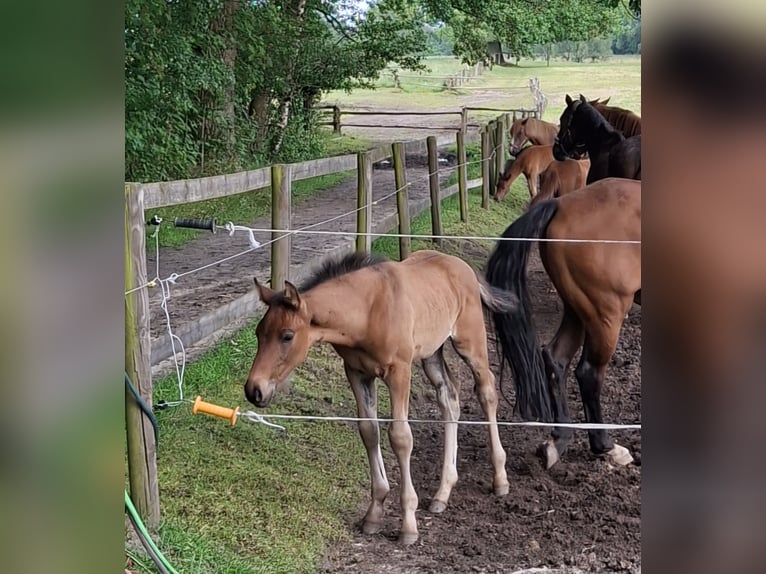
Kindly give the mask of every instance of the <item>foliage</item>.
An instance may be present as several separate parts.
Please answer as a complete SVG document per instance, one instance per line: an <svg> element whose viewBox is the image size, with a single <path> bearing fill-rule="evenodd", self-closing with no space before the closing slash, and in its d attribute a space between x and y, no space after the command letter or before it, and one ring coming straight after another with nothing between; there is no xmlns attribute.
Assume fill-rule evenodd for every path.
<svg viewBox="0 0 766 574"><path fill-rule="evenodd" d="M201 0L194 2L158 0L127 0L125 33L126 179L133 181L164 180L252 167L276 160L289 161L323 154L322 141L316 136L318 119L314 106L324 91L372 85L384 68L392 62L405 69L421 69L421 58L426 52L425 10L411 0L377 0L368 5L348 0Z"/></svg>
<svg viewBox="0 0 766 574"><path fill-rule="evenodd" d="M612 47L613 53L621 55L626 54L636 54L640 53L641 35L641 23L640 19L635 19L625 15L620 27L620 30L613 40Z"/></svg>
<svg viewBox="0 0 766 574"><path fill-rule="evenodd" d="M610 36L617 27L621 13L611 0L424 0L430 11L434 16L448 23L453 29L456 37L455 52L469 64L489 59L487 40L499 41L503 49L516 57L531 56L534 45L544 45L564 41L586 41L596 38Z"/></svg>

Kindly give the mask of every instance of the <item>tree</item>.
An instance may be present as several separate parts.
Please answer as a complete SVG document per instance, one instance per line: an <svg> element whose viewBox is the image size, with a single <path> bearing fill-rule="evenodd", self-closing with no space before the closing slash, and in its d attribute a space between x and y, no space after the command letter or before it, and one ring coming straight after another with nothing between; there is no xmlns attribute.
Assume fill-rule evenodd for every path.
<svg viewBox="0 0 766 574"><path fill-rule="evenodd" d="M501 43L504 51L508 51L516 57L531 56L534 45L546 45L564 41L586 41L594 38L610 36L618 27L621 12L614 0L423 0L433 16L446 22L454 29L456 38L455 51L465 61L470 64L489 57L486 45L487 40L495 40Z"/></svg>
<svg viewBox="0 0 766 574"><path fill-rule="evenodd" d="M421 59L427 49L426 11L415 0L372 0L368 5L349 0L199 0L192 2L157 0L127 0L125 9L126 179L136 181L181 178L234 170L278 160L295 161L321 152L312 107L324 91L371 85L391 62L404 69L422 69Z"/></svg>

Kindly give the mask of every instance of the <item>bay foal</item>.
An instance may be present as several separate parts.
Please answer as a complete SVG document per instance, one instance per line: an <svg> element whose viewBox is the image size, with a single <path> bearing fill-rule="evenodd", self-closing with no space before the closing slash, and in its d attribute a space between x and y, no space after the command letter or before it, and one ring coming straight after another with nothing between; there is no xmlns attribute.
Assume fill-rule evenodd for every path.
<svg viewBox="0 0 766 574"><path fill-rule="evenodd" d="M494 470L493 484L495 495L506 495L510 489L505 468L506 455L500 442L496 420L497 400L495 380L489 366L483 304L495 312L507 312L516 305L507 294L489 287L468 264L458 258L433 251L417 251L400 263L356 253L326 263L299 289L287 281L284 291L276 292L256 282L261 299L269 308L257 327L258 350L243 391L249 401L259 407L267 407L277 388L306 357L313 343L329 342L341 358L356 401L359 418L377 418L376 376L382 379L389 389L392 410L388 436L400 468L402 525L399 541L409 545L419 538L415 514L419 502L409 473L413 439L408 420L412 361L420 360L427 377L435 387L445 425L443 465L440 486L430 505L430 512L444 512L457 478L457 423L459 416L459 385L450 376L442 352L448 338L473 374L477 396L488 421L490 454ZM377 421L359 421L359 431L367 451L371 477L371 501L363 521L363 532L376 533L382 526L383 506L390 489L381 455L379 427Z"/></svg>

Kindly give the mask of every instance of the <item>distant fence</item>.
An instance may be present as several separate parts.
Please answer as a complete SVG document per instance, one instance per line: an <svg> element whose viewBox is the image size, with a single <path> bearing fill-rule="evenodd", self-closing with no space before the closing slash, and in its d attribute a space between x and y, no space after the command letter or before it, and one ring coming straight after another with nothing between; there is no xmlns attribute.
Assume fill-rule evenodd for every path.
<svg viewBox="0 0 766 574"><path fill-rule="evenodd" d="M391 158L395 175L396 215L382 223L386 230L397 229L400 234L410 234L410 220L430 208L434 235L442 235L441 202L452 195L459 194L461 220L468 220L467 195L470 188L481 186L483 207L488 209L490 193L503 169L507 147L507 134L512 120L518 115L537 116L539 109L506 110L491 108L464 108L457 112L461 118L455 137L457 148L457 184L441 189L436 136L404 143L400 142L359 153L289 164L283 164L231 174L176 181L151 183L125 183L125 249L126 373L145 402L151 406L152 400L151 366L172 354L172 338L170 334L151 340L147 265L146 258L145 209L170 206L250 192L263 193L270 191L272 228L278 230L292 230L291 218L292 182L329 174L357 170L356 231L356 243L342 246L344 250L369 250L372 239L372 165ZM132 398L126 396L128 462L132 496L141 517L155 524L159 514L156 463L156 446L154 432ZM188 347L214 334L238 319L251 316L258 303L254 290L182 326L174 334ZM501 115L485 124L476 124L481 145L481 178L467 181L466 143L468 123L467 114L470 110L502 111ZM409 201L406 180L406 152L427 149L430 197L417 201ZM272 231L270 244L271 288L281 289L291 273L290 233ZM406 257L411 251L410 237L399 237L400 257Z"/></svg>
<svg viewBox="0 0 766 574"><path fill-rule="evenodd" d="M487 67L482 63L478 63L472 66L464 64L460 71L453 74L443 75L424 75L403 73L398 69L391 69L386 71L392 78L394 88L399 89L403 89L403 78L405 84L439 87L447 89L454 89L462 87L472 79L481 76Z"/></svg>

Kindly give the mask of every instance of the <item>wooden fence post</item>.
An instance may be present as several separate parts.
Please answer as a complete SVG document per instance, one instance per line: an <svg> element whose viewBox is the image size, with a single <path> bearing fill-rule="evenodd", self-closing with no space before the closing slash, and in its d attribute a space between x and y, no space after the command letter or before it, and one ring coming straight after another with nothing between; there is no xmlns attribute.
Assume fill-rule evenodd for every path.
<svg viewBox="0 0 766 574"><path fill-rule="evenodd" d="M404 144L401 142L395 142L392 146L395 183L397 194L397 206L400 234L411 234L409 203L408 200L408 192L406 184L406 163ZM403 260L411 255L411 238L407 237L400 237L399 242L400 260Z"/></svg>
<svg viewBox="0 0 766 574"><path fill-rule="evenodd" d="M496 171L497 162L496 161L496 137L497 133L496 126L496 122L493 120L486 125L489 138L489 174L490 188L494 193L499 175Z"/></svg>
<svg viewBox="0 0 766 574"><path fill-rule="evenodd" d="M438 236L442 236L441 208L439 182L439 174L437 141L435 136L428 136L427 141L429 181L431 204L432 234ZM435 238L434 241L437 245L441 246L443 242L441 238Z"/></svg>
<svg viewBox="0 0 766 574"><path fill-rule="evenodd" d="M372 238L370 234L372 230L372 160L370 152L358 152L357 157L358 187L357 202L357 224L356 231L360 234L364 233L368 235L356 235L356 250L369 253L371 249Z"/></svg>
<svg viewBox="0 0 766 574"><path fill-rule="evenodd" d="M339 106L335 105L333 108L333 130L335 134L341 135L341 115Z"/></svg>
<svg viewBox="0 0 766 574"><path fill-rule="evenodd" d="M482 160L481 164L482 174L482 207L486 209L489 208L490 186L491 186L490 173L491 154L490 149L490 140L489 133L486 126L481 131L481 156Z"/></svg>
<svg viewBox="0 0 766 574"><path fill-rule="evenodd" d="M467 157L463 131L458 131L456 134L458 161L458 184L460 211L460 218L462 222L468 222L468 208L467 185Z"/></svg>
<svg viewBox="0 0 766 574"><path fill-rule="evenodd" d="M125 388L125 406L128 464L130 488L130 495L140 516L150 529L158 527L160 514L156 453L156 437L151 422L143 413L131 392ZM125 370L135 389L150 408L152 404L151 355L151 346L149 324L149 299L147 289L141 288L125 296ZM125 184L125 292L147 283L145 250L144 200L142 187L131 184Z"/></svg>
<svg viewBox="0 0 766 574"><path fill-rule="evenodd" d="M496 140L495 149L496 153L495 158L496 165L495 170L496 174L495 178L495 182L499 181L500 176L503 172L504 168L506 141L504 123L502 120L502 116L500 116L495 124L496 134Z"/></svg>
<svg viewBox="0 0 766 574"><path fill-rule="evenodd" d="M291 219L291 181L292 171L290 165L276 164L271 167L272 205L272 229L281 229L286 230L290 229ZM272 232L271 261L271 288L275 290L283 290L284 282L289 279L290 256L291 250L291 238L288 234L277 232Z"/></svg>
<svg viewBox="0 0 766 574"><path fill-rule="evenodd" d="M461 124L460 129L464 134L467 130L468 116L468 111L465 105L461 109Z"/></svg>

